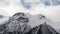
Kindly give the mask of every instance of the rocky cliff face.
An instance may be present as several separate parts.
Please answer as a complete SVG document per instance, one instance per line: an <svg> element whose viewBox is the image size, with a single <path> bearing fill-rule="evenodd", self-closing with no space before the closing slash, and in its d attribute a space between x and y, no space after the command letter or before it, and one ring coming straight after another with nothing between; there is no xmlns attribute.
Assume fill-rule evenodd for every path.
<svg viewBox="0 0 60 34"><path fill-rule="evenodd" d="M54 28L49 25L45 24L40 24L42 25L37 26L30 30L27 34L60 34L60 33L57 32Z"/></svg>
<svg viewBox="0 0 60 34"><path fill-rule="evenodd" d="M54 28L47 24L45 24L49 22L45 20L47 19L47 18L43 15L39 15L38 17L36 16L32 17L34 16L28 16L23 13L17 13L15 14L11 17L10 18L7 23L4 24L0 26L0 31L3 31L3 34L60 34L60 33L57 32ZM28 22L35 23L36 21L36 25L38 23L42 23L38 25L39 26L33 26L35 27L31 28L33 25L32 23L32 26L27 24ZM31 22L30 20L31 18ZM29 19L29 17L30 17L30 18ZM42 22L41 21L42 19ZM46 18L46 19L45 19L45 18Z"/></svg>

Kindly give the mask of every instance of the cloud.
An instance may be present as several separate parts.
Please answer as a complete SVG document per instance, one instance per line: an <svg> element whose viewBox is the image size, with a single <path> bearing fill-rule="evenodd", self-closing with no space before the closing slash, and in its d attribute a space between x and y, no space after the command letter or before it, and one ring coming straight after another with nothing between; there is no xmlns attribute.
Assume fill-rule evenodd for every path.
<svg viewBox="0 0 60 34"><path fill-rule="evenodd" d="M41 5L39 6L38 6L34 8L33 7L31 11L33 15L34 14L42 14L46 16L46 17L50 19L54 22L60 22L60 15L59 17L60 13L60 5L56 6L50 5L52 6L47 6Z"/></svg>

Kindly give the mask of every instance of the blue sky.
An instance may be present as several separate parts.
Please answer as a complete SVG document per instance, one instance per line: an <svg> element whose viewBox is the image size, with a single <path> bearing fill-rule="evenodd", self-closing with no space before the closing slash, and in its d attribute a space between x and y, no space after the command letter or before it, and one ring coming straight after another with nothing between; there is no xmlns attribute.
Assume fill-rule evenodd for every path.
<svg viewBox="0 0 60 34"><path fill-rule="evenodd" d="M24 8L29 9L31 7L30 3L24 3L24 0L21 0L21 2L24 7Z"/></svg>
<svg viewBox="0 0 60 34"><path fill-rule="evenodd" d="M47 6L53 5L56 6L56 5L60 5L60 0L52 0L50 3L50 0L44 0L43 3L44 4ZM23 6L27 9L29 9L31 7L31 3L26 3L22 2L25 0L23 0L21 1ZM39 2L38 1L38 3L39 3ZM52 3L52 4L51 5L51 3Z"/></svg>

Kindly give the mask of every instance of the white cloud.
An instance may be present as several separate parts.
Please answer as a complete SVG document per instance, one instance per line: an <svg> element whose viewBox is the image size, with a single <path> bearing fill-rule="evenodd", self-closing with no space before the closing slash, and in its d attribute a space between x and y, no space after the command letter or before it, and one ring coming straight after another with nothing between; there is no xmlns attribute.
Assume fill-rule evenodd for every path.
<svg viewBox="0 0 60 34"><path fill-rule="evenodd" d="M55 22L60 22L60 6L47 6L49 7L45 6L37 6L36 8L35 6L35 10L34 8L32 12L36 14L38 14L39 13L44 15L48 18Z"/></svg>

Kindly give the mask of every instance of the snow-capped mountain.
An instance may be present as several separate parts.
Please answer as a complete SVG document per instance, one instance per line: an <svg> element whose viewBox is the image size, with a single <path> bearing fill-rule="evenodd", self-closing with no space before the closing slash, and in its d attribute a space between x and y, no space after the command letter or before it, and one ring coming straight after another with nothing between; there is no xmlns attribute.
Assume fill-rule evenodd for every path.
<svg viewBox="0 0 60 34"><path fill-rule="evenodd" d="M54 28L47 24L42 24L40 25L35 27L30 30L27 34L60 34L60 33L57 32Z"/></svg>

